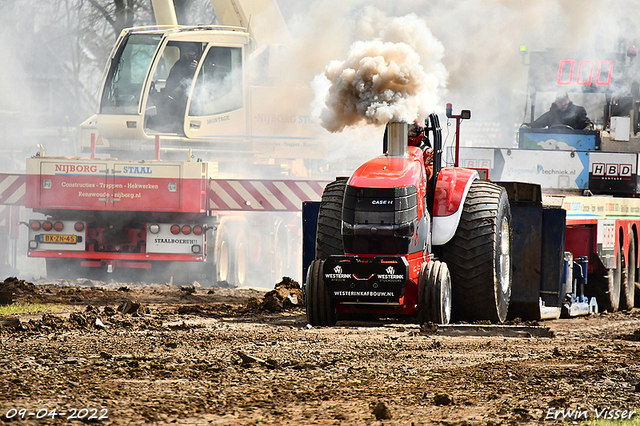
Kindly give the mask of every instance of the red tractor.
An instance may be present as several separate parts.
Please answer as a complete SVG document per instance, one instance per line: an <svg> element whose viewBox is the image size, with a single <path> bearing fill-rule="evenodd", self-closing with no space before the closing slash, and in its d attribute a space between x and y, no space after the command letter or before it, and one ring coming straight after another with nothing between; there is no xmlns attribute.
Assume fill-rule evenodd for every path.
<svg viewBox="0 0 640 426"><path fill-rule="evenodd" d="M441 131L437 115L431 114L425 122L425 129L416 125L398 122L389 123L384 138L384 154L361 165L350 178L339 178L326 186L319 206L315 247L315 258L308 267L305 285L305 300L308 323L314 326L332 326L340 319L404 317L444 324L454 320L503 322L506 318L511 292L511 213L507 193L501 186L479 179L478 171L455 167L441 168Z"/></svg>

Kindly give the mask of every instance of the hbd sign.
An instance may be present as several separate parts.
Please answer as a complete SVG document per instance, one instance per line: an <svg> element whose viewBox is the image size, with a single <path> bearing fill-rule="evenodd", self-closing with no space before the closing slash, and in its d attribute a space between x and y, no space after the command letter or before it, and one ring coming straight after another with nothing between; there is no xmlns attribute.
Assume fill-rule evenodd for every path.
<svg viewBox="0 0 640 426"><path fill-rule="evenodd" d="M591 172L593 176L610 177L631 177L633 168L632 164L599 163L593 163L592 166Z"/></svg>
<svg viewBox="0 0 640 426"><path fill-rule="evenodd" d="M633 194L638 193L636 169L637 171L638 154L634 153L598 153L594 152L589 154L590 163L589 188L593 193L622 194Z"/></svg>

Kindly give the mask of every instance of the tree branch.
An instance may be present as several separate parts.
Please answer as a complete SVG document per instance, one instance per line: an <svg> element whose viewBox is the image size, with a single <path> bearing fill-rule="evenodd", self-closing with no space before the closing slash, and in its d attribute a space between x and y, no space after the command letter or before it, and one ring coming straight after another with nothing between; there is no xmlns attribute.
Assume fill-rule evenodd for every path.
<svg viewBox="0 0 640 426"><path fill-rule="evenodd" d="M112 19L108 11L103 7L95 0L88 0L90 4L92 4L103 16L108 23L115 29L116 29L116 23L114 19Z"/></svg>

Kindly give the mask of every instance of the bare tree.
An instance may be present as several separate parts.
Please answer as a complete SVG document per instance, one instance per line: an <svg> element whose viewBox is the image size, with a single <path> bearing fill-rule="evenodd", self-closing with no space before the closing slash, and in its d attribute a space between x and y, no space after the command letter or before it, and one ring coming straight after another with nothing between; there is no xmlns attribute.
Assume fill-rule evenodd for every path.
<svg viewBox="0 0 640 426"><path fill-rule="evenodd" d="M1 0L0 5L0 55L3 59L3 68L0 72L0 109L10 122L15 120L16 114L27 118L25 124L38 128L66 126L74 127L89 117L95 107L102 74L114 41L124 28L156 24L150 0L52 0L45 2L38 0ZM215 19L210 0L175 0L180 23L189 25L213 23Z"/></svg>

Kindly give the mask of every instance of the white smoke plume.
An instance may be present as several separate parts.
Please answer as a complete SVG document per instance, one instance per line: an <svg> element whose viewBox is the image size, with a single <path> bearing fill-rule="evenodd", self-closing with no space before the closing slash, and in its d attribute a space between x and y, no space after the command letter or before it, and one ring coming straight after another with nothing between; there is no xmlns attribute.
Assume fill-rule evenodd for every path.
<svg viewBox="0 0 640 426"><path fill-rule="evenodd" d="M326 86L317 81L320 77L316 77L315 87L318 95L325 100L325 106L320 115L321 125L331 132L340 132L346 127L364 123L381 125L391 121L404 121L411 122L421 115L425 115L437 108L439 101L439 95L446 85L447 73L441 62L444 52L443 46L431 33L423 20L412 14L399 18L388 19L376 9L368 7L361 25L363 32L375 32L375 24L387 22L375 39L367 41L355 41L349 50L347 59L343 61L332 61L325 69L324 76L330 83L326 92L318 89Z"/></svg>

